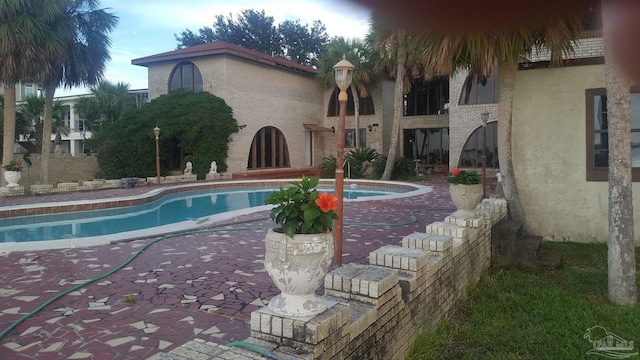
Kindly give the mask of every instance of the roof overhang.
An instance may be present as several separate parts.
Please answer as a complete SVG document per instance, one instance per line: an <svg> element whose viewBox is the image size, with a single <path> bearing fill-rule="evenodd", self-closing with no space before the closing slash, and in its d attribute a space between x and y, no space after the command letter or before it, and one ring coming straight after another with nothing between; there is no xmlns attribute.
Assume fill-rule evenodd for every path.
<svg viewBox="0 0 640 360"><path fill-rule="evenodd" d="M328 128L315 124L303 124L304 128L308 130L320 132L334 132L334 130L330 128Z"/></svg>

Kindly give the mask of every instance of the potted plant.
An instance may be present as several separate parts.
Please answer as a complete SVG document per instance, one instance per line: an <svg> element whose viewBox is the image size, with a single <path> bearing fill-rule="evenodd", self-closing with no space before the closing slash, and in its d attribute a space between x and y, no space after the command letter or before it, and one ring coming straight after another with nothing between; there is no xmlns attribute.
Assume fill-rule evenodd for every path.
<svg viewBox="0 0 640 360"><path fill-rule="evenodd" d="M4 177L8 184L7 187L15 187L19 186L18 182L19 182L21 178L22 165L19 161L12 160L7 164L2 166L4 170Z"/></svg>
<svg viewBox="0 0 640 360"><path fill-rule="evenodd" d="M478 173L474 171L467 171L456 168L451 173L447 180L450 184L449 189L454 204L458 210L452 214L452 216L461 217L474 217L477 215L472 212L482 199L483 189Z"/></svg>
<svg viewBox="0 0 640 360"><path fill-rule="evenodd" d="M335 212L337 205L337 197L326 192L320 193L316 190L318 178L306 178L292 183L290 187L276 189L264 200L265 204L274 205L269 217L277 224L278 228L268 230L265 240L265 268L281 292L269 302L269 309L277 314L293 317L310 316L318 314L327 309L325 299L314 293L323 282L333 256L334 240L331 232L333 221L338 218Z"/></svg>

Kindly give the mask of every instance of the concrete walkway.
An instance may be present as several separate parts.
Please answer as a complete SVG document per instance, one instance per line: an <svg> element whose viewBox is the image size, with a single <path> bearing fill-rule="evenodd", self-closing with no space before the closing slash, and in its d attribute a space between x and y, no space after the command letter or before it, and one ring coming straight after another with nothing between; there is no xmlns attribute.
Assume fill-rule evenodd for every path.
<svg viewBox="0 0 640 360"><path fill-rule="evenodd" d="M266 304L278 291L263 267L265 230L250 227L273 225L266 211L237 218L200 233L169 237L151 246L119 271L79 289L46 306L39 312L22 323L0 340L0 359L143 359L169 351L195 339L222 345L248 337L250 313ZM0 254L0 331L60 292L113 270L154 239L145 239L108 246ZM345 203L345 223L362 223L344 228L343 263L367 263L370 252L384 245L399 244L403 236L416 231L424 231L426 224L444 219L452 205L444 176L436 176L433 181L422 184L433 187L433 192L415 197L391 200ZM0 206L29 203L125 196L148 191L149 187L47 196L0 199ZM411 211L418 217L412 223Z"/></svg>

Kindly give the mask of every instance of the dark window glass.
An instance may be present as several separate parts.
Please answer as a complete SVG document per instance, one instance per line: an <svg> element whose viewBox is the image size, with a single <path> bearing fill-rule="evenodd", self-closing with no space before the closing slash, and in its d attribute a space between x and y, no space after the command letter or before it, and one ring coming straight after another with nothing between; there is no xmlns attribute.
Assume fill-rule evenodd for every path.
<svg viewBox="0 0 640 360"><path fill-rule="evenodd" d="M587 129L587 180L592 181L608 181L609 153L608 119L606 88L599 89L589 89L586 91ZM640 93L640 89L634 88L632 91L630 103L631 107L631 154L632 176L634 181L639 181L640 177Z"/></svg>
<svg viewBox="0 0 640 360"><path fill-rule="evenodd" d="M424 128L422 129L408 129L404 130L404 143L403 147L404 151L404 157L417 160L424 164L437 165L449 164L449 128Z"/></svg>
<svg viewBox="0 0 640 360"><path fill-rule="evenodd" d="M484 128L481 126L474 130L467 140L463 148L460 158L459 167L482 167L482 156L484 149ZM487 168L499 168L497 141L497 122L488 122L486 129L486 140L487 144L486 149L486 158Z"/></svg>
<svg viewBox="0 0 640 360"><path fill-rule="evenodd" d="M419 79L414 79L411 86L411 90L408 94L404 95L404 116L429 115L433 115L444 114L448 112L449 94L449 81L448 77L435 77L429 80Z"/></svg>
<svg viewBox="0 0 640 360"><path fill-rule="evenodd" d="M495 73L486 78L475 79L475 77L471 74L466 78L459 100L459 105L470 105L477 104L498 103L498 85L499 75L496 67Z"/></svg>
<svg viewBox="0 0 640 360"><path fill-rule="evenodd" d="M359 97L359 115L375 115L374 103L370 94L366 97ZM338 100L338 96L340 91L338 87L335 87L331 95L328 108L327 115L329 117L335 116L339 116L339 109L340 105ZM348 99L347 101L346 116L351 116L355 115L355 107L352 92L350 86L347 90Z"/></svg>
<svg viewBox="0 0 640 360"><path fill-rule="evenodd" d="M267 126L259 130L254 137L250 148L247 166L250 169L276 168L289 167L290 162L286 140L281 131L274 127Z"/></svg>
<svg viewBox="0 0 640 360"><path fill-rule="evenodd" d="M197 92L203 92L203 82L201 73L195 64L188 62L186 63L182 63L176 66L172 72L169 84L169 91L181 88Z"/></svg>

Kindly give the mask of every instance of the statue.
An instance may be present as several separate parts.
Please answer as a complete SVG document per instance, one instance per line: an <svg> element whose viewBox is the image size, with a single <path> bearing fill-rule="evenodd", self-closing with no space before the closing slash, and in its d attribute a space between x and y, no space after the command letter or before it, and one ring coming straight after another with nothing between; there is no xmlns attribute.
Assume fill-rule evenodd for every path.
<svg viewBox="0 0 640 360"><path fill-rule="evenodd" d="M217 165L216 161L212 161L210 166L210 170L208 174L206 176L206 180L216 180L221 178L221 176L217 171ZM212 197L212 201L215 205L215 203Z"/></svg>
<svg viewBox="0 0 640 360"><path fill-rule="evenodd" d="M216 161L212 161L210 167L210 172L208 173L213 174L217 173L217 165Z"/></svg>
<svg viewBox="0 0 640 360"><path fill-rule="evenodd" d="M186 166L184 171L184 175L192 175L192 164L190 161L186 163Z"/></svg>

